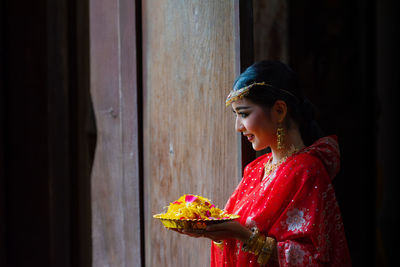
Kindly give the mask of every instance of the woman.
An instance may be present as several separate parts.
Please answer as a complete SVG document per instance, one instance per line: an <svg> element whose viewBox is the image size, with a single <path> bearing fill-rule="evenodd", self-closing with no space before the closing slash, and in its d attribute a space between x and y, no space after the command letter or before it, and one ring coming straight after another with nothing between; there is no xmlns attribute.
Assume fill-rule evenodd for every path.
<svg viewBox="0 0 400 267"><path fill-rule="evenodd" d="M196 237L206 237L213 240L211 251L211 266L351 266L351 262L339 209L331 182L339 169L339 149L335 135L321 138L320 131L313 119L313 107L303 96L297 85L294 73L285 64L275 61L262 61L251 66L236 79L233 88L226 101L226 105L231 105L236 117L236 130L245 136L256 151L269 148L271 152L259 157L246 166L242 180L228 201L225 208L227 212L240 215L238 220L209 226L205 231L179 231L185 234Z"/></svg>

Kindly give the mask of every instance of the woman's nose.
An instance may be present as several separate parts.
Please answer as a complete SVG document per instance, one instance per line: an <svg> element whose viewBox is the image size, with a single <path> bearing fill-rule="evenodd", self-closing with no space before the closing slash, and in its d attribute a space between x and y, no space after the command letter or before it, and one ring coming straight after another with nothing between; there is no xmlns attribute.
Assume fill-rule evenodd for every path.
<svg viewBox="0 0 400 267"><path fill-rule="evenodd" d="M242 132L244 129L244 127L241 121L240 122L240 118L237 117L236 119L235 126L237 132Z"/></svg>

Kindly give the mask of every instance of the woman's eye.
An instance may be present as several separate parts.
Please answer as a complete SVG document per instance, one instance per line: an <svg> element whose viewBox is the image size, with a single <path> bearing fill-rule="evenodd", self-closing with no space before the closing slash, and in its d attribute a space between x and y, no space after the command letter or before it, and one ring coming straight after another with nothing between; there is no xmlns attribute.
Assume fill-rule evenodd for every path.
<svg viewBox="0 0 400 267"><path fill-rule="evenodd" d="M237 112L233 110L233 112L235 116L235 117L239 116L243 118L245 118L250 114L247 112Z"/></svg>

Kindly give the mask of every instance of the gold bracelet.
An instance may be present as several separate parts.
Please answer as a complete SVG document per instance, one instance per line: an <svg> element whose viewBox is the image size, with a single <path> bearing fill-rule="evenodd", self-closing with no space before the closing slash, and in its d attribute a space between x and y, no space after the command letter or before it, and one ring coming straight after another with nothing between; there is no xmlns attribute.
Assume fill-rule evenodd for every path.
<svg viewBox="0 0 400 267"><path fill-rule="evenodd" d="M276 247L276 241L274 238L268 237L267 237L259 255L257 261L260 265L264 265L268 262L272 255L275 247Z"/></svg>
<svg viewBox="0 0 400 267"><path fill-rule="evenodd" d="M258 228L257 229L256 227L251 229L252 231L252 233L248 241L243 243L242 250L244 252L251 252L253 250L256 243L260 234Z"/></svg>
<svg viewBox="0 0 400 267"><path fill-rule="evenodd" d="M213 241L214 245L216 245L219 249L223 249L224 247L224 243L221 239L220 241Z"/></svg>
<svg viewBox="0 0 400 267"><path fill-rule="evenodd" d="M242 251L244 252L248 252L256 255L256 256L260 254L262 249L264 246L266 238L264 235L260 234L258 229L256 228L252 228L252 234L247 242L244 242L242 247Z"/></svg>
<svg viewBox="0 0 400 267"><path fill-rule="evenodd" d="M266 239L264 235L259 235L259 236L254 246L250 251L252 253L256 255L256 256L259 255L259 254L264 246L265 240Z"/></svg>

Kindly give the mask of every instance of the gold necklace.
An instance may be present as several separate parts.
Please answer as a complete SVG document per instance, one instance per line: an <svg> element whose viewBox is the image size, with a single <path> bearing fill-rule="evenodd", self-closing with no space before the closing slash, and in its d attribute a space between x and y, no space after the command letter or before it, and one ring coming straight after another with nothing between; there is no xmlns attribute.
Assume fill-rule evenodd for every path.
<svg viewBox="0 0 400 267"><path fill-rule="evenodd" d="M289 157L300 150L297 149L293 146L291 146L291 148L287 153L282 159L275 163L272 163L272 155L270 158L267 162L264 167L264 173L263 178L267 177L268 176L278 168L282 163L286 161L288 157Z"/></svg>

